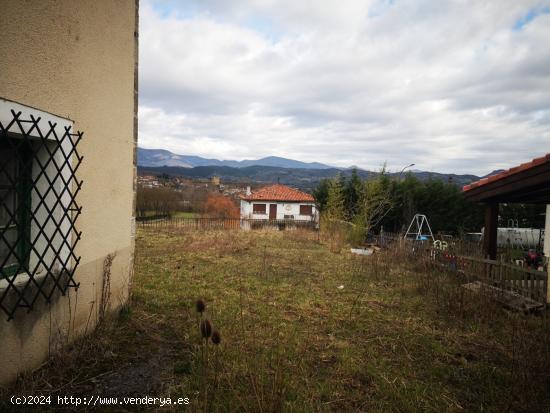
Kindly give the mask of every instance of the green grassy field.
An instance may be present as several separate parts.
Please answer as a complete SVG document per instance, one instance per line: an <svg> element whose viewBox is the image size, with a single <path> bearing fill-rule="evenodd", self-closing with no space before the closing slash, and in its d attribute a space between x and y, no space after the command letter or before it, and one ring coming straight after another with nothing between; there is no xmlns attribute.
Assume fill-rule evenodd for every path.
<svg viewBox="0 0 550 413"><path fill-rule="evenodd" d="M200 217L200 214L195 212L189 212L177 211L172 213L171 212L171 217L174 218L195 218ZM153 211L147 211L145 214L146 218L148 216L152 216L159 215L157 212Z"/></svg>
<svg viewBox="0 0 550 413"><path fill-rule="evenodd" d="M196 218L200 217L200 214L199 213L191 212L185 212L180 211L172 213L172 218Z"/></svg>
<svg viewBox="0 0 550 413"><path fill-rule="evenodd" d="M18 383L18 391L45 391L45 380L53 391L85 393L101 387L107 378L112 392L124 393L133 384L143 393L189 397L192 404L181 411L308 412L323 411L450 411L545 411L549 410L550 354L550 317L510 313L477 296L467 295L455 275L449 275L425 266L407 262L404 255L391 250L369 257L351 256L345 248L337 254L318 241L316 233L296 231L278 232L191 232L139 230L138 235L132 304L116 319L100 327L91 338L79 341L43 369ZM221 335L221 345L207 344L200 336L195 302L200 297L207 303L204 317L210 319ZM142 365L147 372L146 379L132 371Z"/></svg>

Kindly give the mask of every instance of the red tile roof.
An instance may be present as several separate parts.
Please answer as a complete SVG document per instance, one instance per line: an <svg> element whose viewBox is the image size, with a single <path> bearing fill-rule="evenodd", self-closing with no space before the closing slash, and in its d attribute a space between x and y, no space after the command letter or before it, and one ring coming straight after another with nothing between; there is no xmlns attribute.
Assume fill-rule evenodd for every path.
<svg viewBox="0 0 550 413"><path fill-rule="evenodd" d="M505 171L483 178L478 181L472 183L463 187L463 191L465 192L470 190L504 178L532 168L546 163L550 163L550 153L542 157L536 158L531 161L509 169Z"/></svg>
<svg viewBox="0 0 550 413"><path fill-rule="evenodd" d="M302 202L314 202L313 196L304 192L279 184L268 186L253 192L249 195L241 196L241 199L251 201L257 201L261 200L268 201L279 201Z"/></svg>

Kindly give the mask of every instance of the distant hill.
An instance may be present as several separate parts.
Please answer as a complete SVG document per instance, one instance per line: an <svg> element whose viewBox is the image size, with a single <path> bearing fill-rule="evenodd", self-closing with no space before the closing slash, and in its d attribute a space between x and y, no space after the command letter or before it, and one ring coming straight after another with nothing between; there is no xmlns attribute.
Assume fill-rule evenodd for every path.
<svg viewBox="0 0 550 413"><path fill-rule="evenodd" d="M498 174L505 171L504 169L498 169L493 171L488 174L481 177L479 178L484 178Z"/></svg>
<svg viewBox="0 0 550 413"><path fill-rule="evenodd" d="M171 176L181 176L191 178L209 178L213 176L219 176L224 181L229 182L274 183L278 182L305 190L311 190L316 187L321 180L334 177L339 173L347 177L351 176L352 170L348 169L343 170L336 168L315 169L299 168L284 168L272 166L250 166L237 168L224 165L220 166L200 166L192 168L178 167L152 167L138 166L138 173L145 175L158 175L165 174ZM466 175L446 174L419 171L411 173L420 180L437 179L463 186L480 178L474 175ZM357 173L363 179L369 179L377 174L374 172L358 169ZM396 173L391 175L396 176L400 174Z"/></svg>
<svg viewBox="0 0 550 413"><path fill-rule="evenodd" d="M224 166L238 168L242 168L252 166L263 166L298 169L330 169L333 167L317 162L308 163L280 157L272 156L254 160L245 160L241 161L212 159L204 158L197 156L181 155L175 154L169 151L160 149L150 149L138 148L138 166L149 167L156 167L167 166L189 168L204 166Z"/></svg>
<svg viewBox="0 0 550 413"><path fill-rule="evenodd" d="M463 174L463 175L447 173L440 173L421 171L415 171L411 172L415 177L422 181L430 179L437 179L453 183L459 186L463 186L471 183L480 179L478 176L469 174ZM391 175L397 175L396 173Z"/></svg>

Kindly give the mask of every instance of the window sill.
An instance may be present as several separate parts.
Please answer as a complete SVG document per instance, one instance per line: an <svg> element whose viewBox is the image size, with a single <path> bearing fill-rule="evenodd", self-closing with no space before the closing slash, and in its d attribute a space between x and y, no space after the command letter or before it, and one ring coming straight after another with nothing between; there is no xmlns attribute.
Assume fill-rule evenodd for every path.
<svg viewBox="0 0 550 413"><path fill-rule="evenodd" d="M23 287L27 284L30 279L29 273L23 272L16 275L13 284L16 287ZM14 277L12 276L0 279L0 296L6 289L10 288L10 284L8 278L12 279ZM35 281L40 282L46 277L46 271L41 271L33 276Z"/></svg>

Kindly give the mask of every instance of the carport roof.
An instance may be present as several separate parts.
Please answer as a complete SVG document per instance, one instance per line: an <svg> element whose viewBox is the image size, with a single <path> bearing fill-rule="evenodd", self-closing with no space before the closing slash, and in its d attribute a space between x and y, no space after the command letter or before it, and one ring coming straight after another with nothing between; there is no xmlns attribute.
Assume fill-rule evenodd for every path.
<svg viewBox="0 0 550 413"><path fill-rule="evenodd" d="M499 173L479 180L463 187L463 191L466 197L471 200L476 202L491 203L520 203L543 204L550 204L550 153L541 157Z"/></svg>

